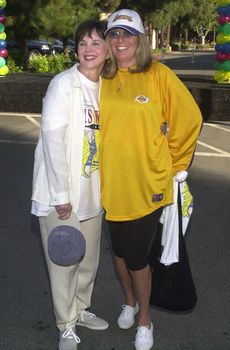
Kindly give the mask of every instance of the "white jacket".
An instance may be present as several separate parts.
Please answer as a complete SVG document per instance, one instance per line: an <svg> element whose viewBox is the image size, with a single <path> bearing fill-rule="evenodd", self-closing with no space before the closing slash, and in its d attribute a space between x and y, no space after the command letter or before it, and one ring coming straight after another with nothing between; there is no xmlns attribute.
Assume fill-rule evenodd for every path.
<svg viewBox="0 0 230 350"><path fill-rule="evenodd" d="M56 75L51 81L47 90L46 95L43 101L41 128L39 139L35 153L35 159L33 179L33 183L32 200L40 204L44 204L50 206L71 202L74 212L77 212L80 195L80 184L84 130L85 122L84 117L83 96L79 79L79 75L76 64L67 70Z"/></svg>

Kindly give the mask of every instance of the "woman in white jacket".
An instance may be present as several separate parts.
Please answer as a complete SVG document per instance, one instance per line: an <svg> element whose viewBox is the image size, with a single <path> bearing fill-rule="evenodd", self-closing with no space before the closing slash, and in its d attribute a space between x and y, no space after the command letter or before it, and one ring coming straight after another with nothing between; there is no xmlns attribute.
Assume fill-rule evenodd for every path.
<svg viewBox="0 0 230 350"><path fill-rule="evenodd" d="M38 143L35 153L32 202L32 213L39 217L42 240L49 273L56 325L60 332L59 350L75 350L80 340L75 331L75 325L84 326L91 329L102 330L108 328L108 323L86 310L90 307L92 293L99 260L101 225L103 210L101 206L100 195L98 154L99 140L99 120L98 97L100 85L100 74L107 56L107 50L103 34L107 24L98 21L91 20L83 22L77 29L75 41L79 64L55 76L48 87L43 103L41 129ZM47 214L56 211L57 224L62 220L65 225L80 226L86 241L86 253L81 263L67 267L57 265L50 260L47 250L48 227L55 226L55 219Z"/></svg>

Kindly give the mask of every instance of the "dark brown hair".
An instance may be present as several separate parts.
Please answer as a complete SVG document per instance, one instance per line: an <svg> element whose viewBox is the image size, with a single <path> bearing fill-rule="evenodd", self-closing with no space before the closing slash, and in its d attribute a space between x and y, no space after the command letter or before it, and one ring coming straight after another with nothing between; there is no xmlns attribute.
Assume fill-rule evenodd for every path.
<svg viewBox="0 0 230 350"><path fill-rule="evenodd" d="M79 43L85 35L89 35L87 36L91 37L93 29L94 30L96 30L97 34L103 39L105 39L104 33L107 27L107 21L102 21L90 19L90 20L83 21L76 29L75 36L75 50L77 54L77 52Z"/></svg>

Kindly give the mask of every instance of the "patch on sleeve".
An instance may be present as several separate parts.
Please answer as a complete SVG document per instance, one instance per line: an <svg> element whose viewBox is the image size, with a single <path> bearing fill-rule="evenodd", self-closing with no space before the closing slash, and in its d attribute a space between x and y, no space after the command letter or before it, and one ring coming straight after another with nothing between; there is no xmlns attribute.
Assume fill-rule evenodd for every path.
<svg viewBox="0 0 230 350"><path fill-rule="evenodd" d="M153 194L152 198L152 202L159 202L163 200L163 193L159 193L161 194Z"/></svg>

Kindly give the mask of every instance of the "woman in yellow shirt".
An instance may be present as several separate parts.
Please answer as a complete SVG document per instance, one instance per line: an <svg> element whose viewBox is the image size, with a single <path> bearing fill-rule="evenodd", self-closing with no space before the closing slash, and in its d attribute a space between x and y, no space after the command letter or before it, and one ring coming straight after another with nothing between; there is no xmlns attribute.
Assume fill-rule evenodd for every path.
<svg viewBox="0 0 230 350"><path fill-rule="evenodd" d="M133 326L135 314L139 311L138 328L135 340L136 350L150 350L153 345L153 327L150 316L149 301L151 286L150 270L148 263L148 254L155 235L156 229L163 207L173 202L173 177L178 171L185 170L189 167L195 148L202 122L201 113L191 94L184 85L170 69L158 62L153 62L150 47L144 32L143 24L140 17L135 11L124 9L112 14L109 19L106 33L106 38L110 55L110 62L106 67L100 96L101 130L101 139L100 150L102 203L105 210L111 236L112 245L115 257L115 264L123 286L126 302L118 319L119 328L127 329ZM166 122L169 128L167 135L161 132L161 125Z"/></svg>

